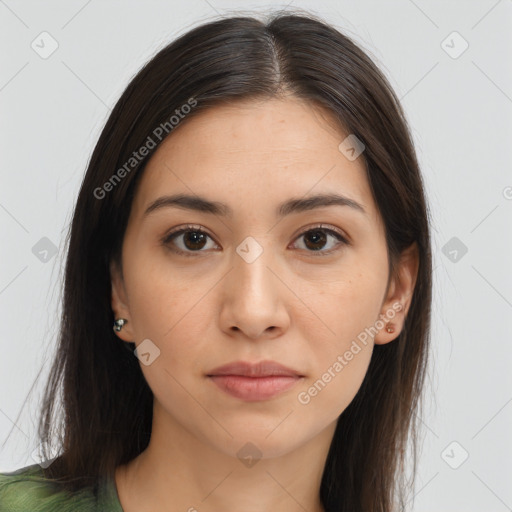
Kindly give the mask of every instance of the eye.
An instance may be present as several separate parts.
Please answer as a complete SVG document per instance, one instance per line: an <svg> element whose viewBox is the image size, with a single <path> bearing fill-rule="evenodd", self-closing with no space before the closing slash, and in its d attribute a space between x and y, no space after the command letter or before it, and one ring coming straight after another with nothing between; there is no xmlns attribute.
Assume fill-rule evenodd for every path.
<svg viewBox="0 0 512 512"><path fill-rule="evenodd" d="M192 252L206 252L204 251L200 250L206 246L207 239L211 237L206 232L195 226L190 225L183 228L181 228L166 235L162 241L163 244L168 246L173 252L185 255L186 256L193 256ZM175 243L175 240L181 240L181 243Z"/></svg>
<svg viewBox="0 0 512 512"><path fill-rule="evenodd" d="M201 249L208 248L208 239L213 240L206 232L198 227L192 225L188 225L165 235L161 242L168 247L171 251L186 256L194 256L194 253L207 252ZM295 240L305 239L304 247L307 252L317 253L318 256L326 256L338 250L341 246L350 245L349 241L337 230L327 228L321 225L305 230ZM329 238L334 239L338 243L328 243ZM322 250L326 245L331 247L327 250Z"/></svg>
<svg viewBox="0 0 512 512"><path fill-rule="evenodd" d="M304 238L305 242L303 244L308 252L316 252L318 256L324 256L329 255L345 245L349 245L348 240L340 233L336 230L327 228L322 225L320 225L303 232L303 233L298 236L297 240ZM337 243L328 243L329 238L337 240ZM322 250L326 245L331 247L327 250Z"/></svg>

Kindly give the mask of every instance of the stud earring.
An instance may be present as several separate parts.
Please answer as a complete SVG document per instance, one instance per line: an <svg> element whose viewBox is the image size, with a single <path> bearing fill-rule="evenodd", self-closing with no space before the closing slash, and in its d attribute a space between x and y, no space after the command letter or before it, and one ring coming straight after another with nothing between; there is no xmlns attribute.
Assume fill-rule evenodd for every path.
<svg viewBox="0 0 512 512"><path fill-rule="evenodd" d="M386 329L388 333L393 333L394 331L394 327L392 325L388 325Z"/></svg>
<svg viewBox="0 0 512 512"><path fill-rule="evenodd" d="M128 320L121 318L117 319L116 319L113 326L113 330L116 332L117 332L121 331L122 327L128 322Z"/></svg>

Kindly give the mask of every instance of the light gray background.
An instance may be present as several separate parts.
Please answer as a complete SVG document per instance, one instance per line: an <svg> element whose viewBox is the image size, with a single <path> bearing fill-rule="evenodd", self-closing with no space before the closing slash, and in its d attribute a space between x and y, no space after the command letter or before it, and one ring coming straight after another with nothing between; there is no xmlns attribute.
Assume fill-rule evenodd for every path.
<svg viewBox="0 0 512 512"><path fill-rule="evenodd" d="M512 420L511 333L512 306L511 243L512 190L511 156L512 81L511 62L512 0L451 1L401 0L383 2L373 1L294 0L288 7L307 9L325 18L358 42L385 72L400 97L411 125L433 215L434 286L432 363L426 390L426 408L421 418L424 438L413 511L499 511L512 510L512 443L510 437ZM108 113L135 72L160 48L198 23L239 10L263 12L286 4L210 0L172 1L72 1L48 2L0 0L0 102L1 106L0 269L0 390L0 443L13 431L0 453L1 472L34 463L35 421L41 386L46 378L58 325L59 297L67 227L85 167ZM31 48L32 41L42 46L40 34L45 30L58 42L58 49L45 60ZM46 236L59 251L45 263L31 249ZM36 392L23 410L23 403L37 375ZM466 40L468 49L454 59Z"/></svg>

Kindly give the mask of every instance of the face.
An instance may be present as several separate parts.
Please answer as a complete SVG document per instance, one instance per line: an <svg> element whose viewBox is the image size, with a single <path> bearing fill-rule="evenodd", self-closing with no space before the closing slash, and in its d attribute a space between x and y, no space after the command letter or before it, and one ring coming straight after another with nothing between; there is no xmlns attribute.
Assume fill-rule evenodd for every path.
<svg viewBox="0 0 512 512"><path fill-rule="evenodd" d="M401 330L415 278L414 265L403 264L400 285L391 278L388 286L388 260L383 223L372 197L366 176L363 155L351 161L337 148L346 136L325 111L297 99L250 101L209 109L188 120L167 138L148 162L134 198L123 245L122 258L123 275L112 265L112 305L115 315L129 320L117 336L141 346L141 369L155 397L153 428L183 429L203 444L233 456L247 441L255 444L265 457L274 457L293 450L332 426L355 396L367 371L374 344L391 342ZM299 379L266 378L270 389L278 382L291 383L291 387L269 397L253 393L237 397L215 384L229 380L208 377L216 367L238 361L258 362L269 359L297 371ZM215 212L162 202L146 211L157 199L179 193L223 205ZM322 195L340 195L354 202L349 204L303 203L305 199ZM239 392L252 387L235 378L231 381ZM386 330L388 320L396 329L391 335ZM400 312L395 305L401 302L405 307ZM296 200L280 210L281 204Z"/></svg>

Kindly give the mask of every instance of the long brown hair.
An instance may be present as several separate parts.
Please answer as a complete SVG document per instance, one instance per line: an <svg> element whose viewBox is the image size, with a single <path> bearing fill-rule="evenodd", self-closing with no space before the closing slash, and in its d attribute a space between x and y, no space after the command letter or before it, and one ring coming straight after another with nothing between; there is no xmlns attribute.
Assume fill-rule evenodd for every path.
<svg viewBox="0 0 512 512"><path fill-rule="evenodd" d="M94 149L80 189L70 229L62 303L62 315L57 351L44 393L39 426L40 444L49 451L56 448L61 454L45 470L46 477L60 480L69 491L97 484L100 476L113 476L116 467L133 459L147 447L151 435L153 395L143 376L137 359L114 334L109 265L112 260L120 264L120 251L136 187L149 159L164 138L155 136L156 127L169 127L172 114L188 103L183 123L208 107L241 99L278 97L285 92L328 109L346 130L363 142L367 177L376 204L384 220L391 275L395 274L399 253L416 241L419 252L419 267L413 296L403 330L393 342L375 346L368 371L357 395L339 418L322 477L320 496L325 509L340 511L388 512L406 507L405 465L408 442L412 441L412 459L415 472L419 426L416 418L425 375L430 324L432 275L429 221L422 179L405 115L388 81L366 53L341 32L313 15L273 13L266 22L247 16L236 16L208 22L191 30L158 52L134 77L114 107ZM148 144L148 136L154 143L144 158L134 159L133 152Z"/></svg>

